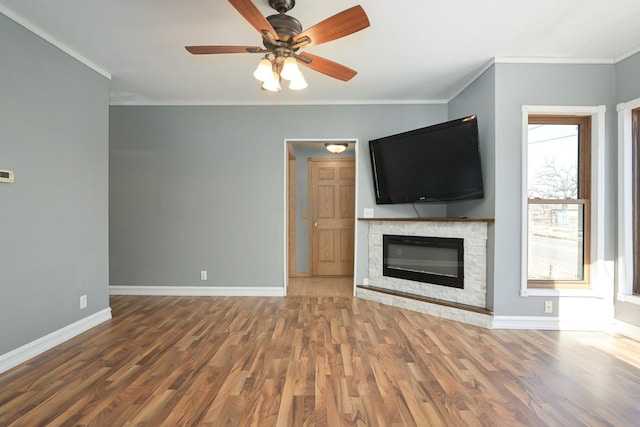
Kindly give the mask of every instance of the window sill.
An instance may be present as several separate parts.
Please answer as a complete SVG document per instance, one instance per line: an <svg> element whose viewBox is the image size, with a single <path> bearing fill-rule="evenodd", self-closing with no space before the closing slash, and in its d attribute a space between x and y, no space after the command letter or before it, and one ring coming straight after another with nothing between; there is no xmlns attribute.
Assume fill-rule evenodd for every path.
<svg viewBox="0 0 640 427"><path fill-rule="evenodd" d="M618 293L617 299L620 301L638 305L640 305L640 296L635 295L619 294Z"/></svg>
<svg viewBox="0 0 640 427"><path fill-rule="evenodd" d="M593 289L562 289L529 288L521 290L521 297L536 296L568 297L604 298L604 296L601 292ZM638 297L639 303L640 305L640 297Z"/></svg>

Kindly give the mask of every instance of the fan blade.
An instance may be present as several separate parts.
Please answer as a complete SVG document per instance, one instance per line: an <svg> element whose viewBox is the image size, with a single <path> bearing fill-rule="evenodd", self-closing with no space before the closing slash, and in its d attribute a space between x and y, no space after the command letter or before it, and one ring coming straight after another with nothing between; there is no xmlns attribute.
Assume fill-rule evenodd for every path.
<svg viewBox="0 0 640 427"><path fill-rule="evenodd" d="M348 81L354 77L358 72L340 64L318 56L307 53L300 53L299 56L304 58L305 57L311 59L310 64L302 60L298 62L316 71L334 78L344 81Z"/></svg>
<svg viewBox="0 0 640 427"><path fill-rule="evenodd" d="M313 46L340 38L351 34L366 28L370 25L368 18L362 7L358 5L343 11L311 27L294 37L294 42L307 35L311 39L311 43L304 47Z"/></svg>
<svg viewBox="0 0 640 427"><path fill-rule="evenodd" d="M277 41L279 37L267 19L262 14L257 7L253 4L251 0L229 0L232 6L260 33L265 30L272 34Z"/></svg>
<svg viewBox="0 0 640 427"><path fill-rule="evenodd" d="M185 49L191 53L195 55L208 54L216 54L239 53L251 53L262 50L261 48L252 46L186 46Z"/></svg>

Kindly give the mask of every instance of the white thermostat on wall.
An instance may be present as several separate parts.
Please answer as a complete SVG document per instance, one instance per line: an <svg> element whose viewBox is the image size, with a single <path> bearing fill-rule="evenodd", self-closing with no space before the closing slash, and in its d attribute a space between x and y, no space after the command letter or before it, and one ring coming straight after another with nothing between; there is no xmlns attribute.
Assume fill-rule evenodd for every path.
<svg viewBox="0 0 640 427"><path fill-rule="evenodd" d="M4 170L0 170L0 183L13 183L14 181L14 174L12 171Z"/></svg>

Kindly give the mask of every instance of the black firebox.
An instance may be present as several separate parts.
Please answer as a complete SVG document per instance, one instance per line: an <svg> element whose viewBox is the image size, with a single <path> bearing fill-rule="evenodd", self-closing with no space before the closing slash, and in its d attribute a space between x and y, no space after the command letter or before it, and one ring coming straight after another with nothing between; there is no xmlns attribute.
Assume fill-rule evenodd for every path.
<svg viewBox="0 0 640 427"><path fill-rule="evenodd" d="M395 235L383 235L383 276L392 277L463 289L464 287L464 239L450 238Z"/></svg>

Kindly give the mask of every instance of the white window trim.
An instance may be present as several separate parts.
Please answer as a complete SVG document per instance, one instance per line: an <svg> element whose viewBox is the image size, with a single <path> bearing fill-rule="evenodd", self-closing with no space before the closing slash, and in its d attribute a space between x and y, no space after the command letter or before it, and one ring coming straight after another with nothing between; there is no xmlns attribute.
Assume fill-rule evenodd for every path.
<svg viewBox="0 0 640 427"><path fill-rule="evenodd" d="M618 183L618 224L618 289L617 300L628 302L640 305L640 296L633 295L633 260L632 235L633 231L632 220L632 203L633 199L632 176L633 172L632 163L632 110L640 107L640 98L628 102L617 104L618 120Z"/></svg>
<svg viewBox="0 0 640 427"><path fill-rule="evenodd" d="M605 157L605 130L606 106L546 106L522 105L522 178L521 205L522 209L521 228L521 288L520 293L521 297L534 296L556 296L604 298L606 289L610 287L610 279L605 273L604 233L605 189L604 175ZM527 192L528 142L528 129L529 115L542 115L540 114L557 115L591 115L592 120L591 145L592 154L591 187L591 232L590 289L544 289L528 287L528 206Z"/></svg>

